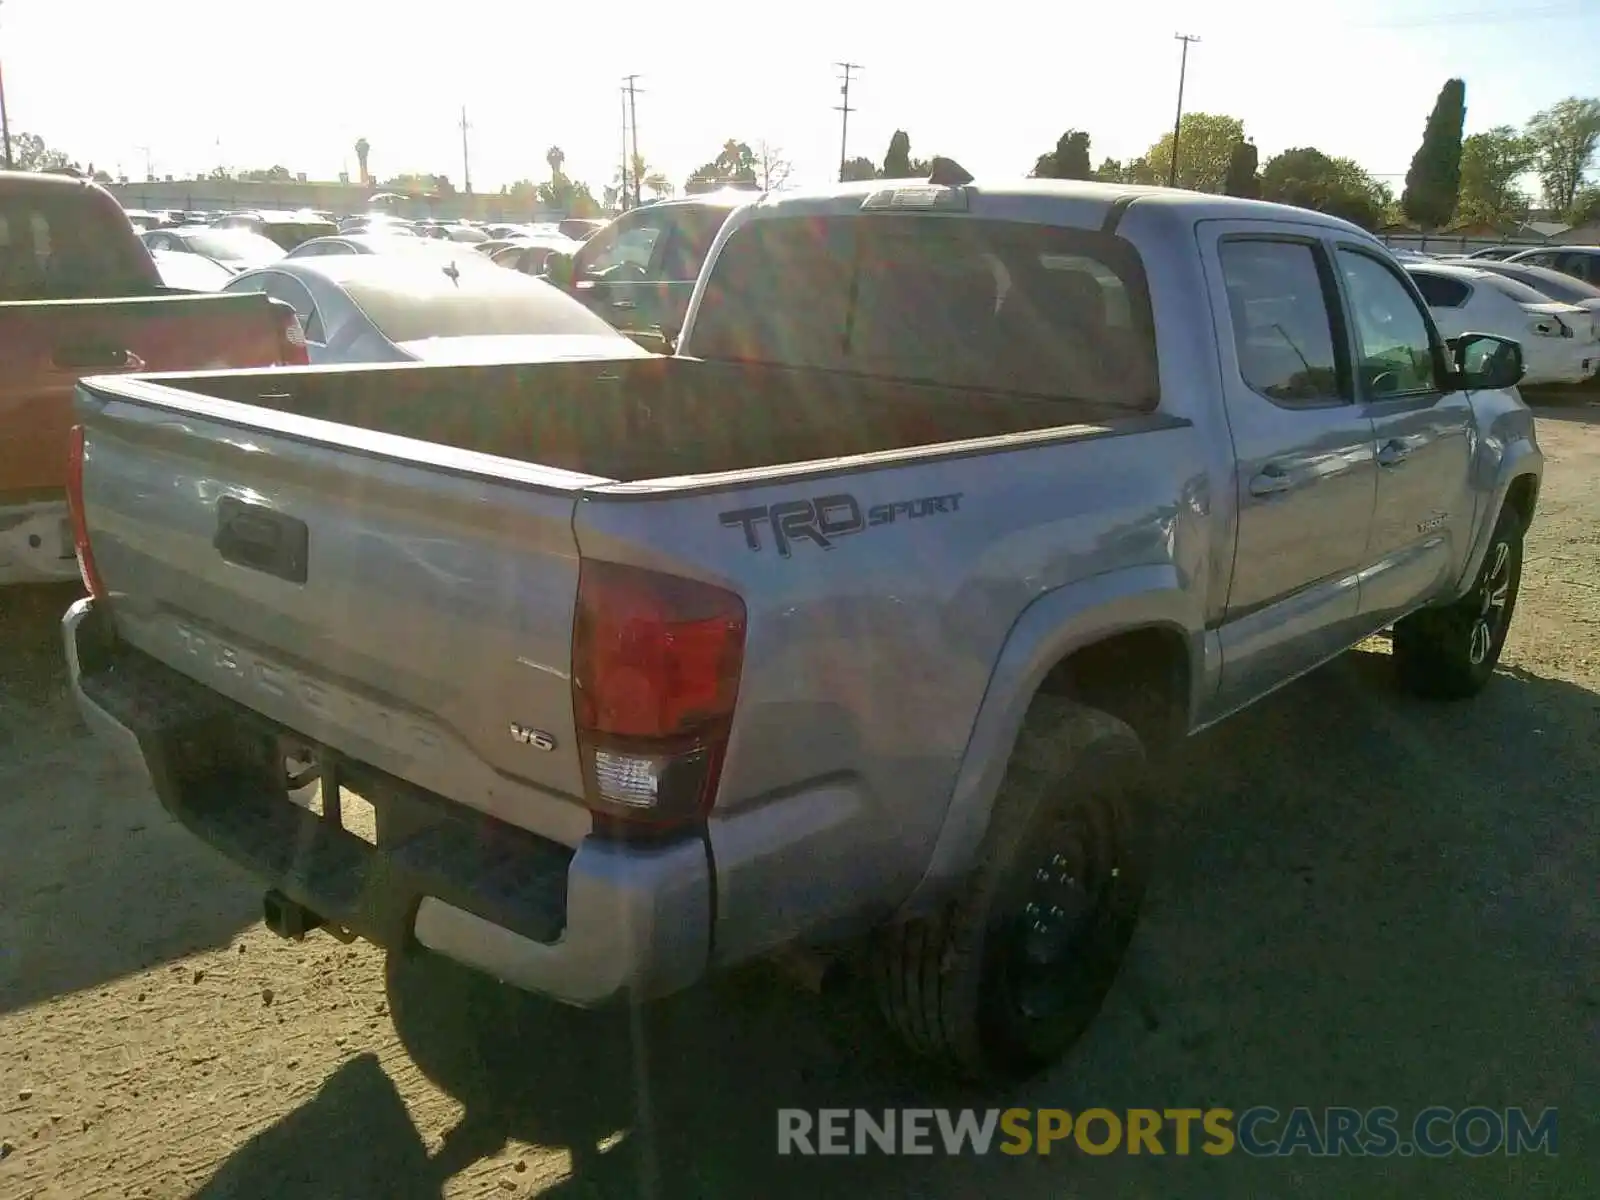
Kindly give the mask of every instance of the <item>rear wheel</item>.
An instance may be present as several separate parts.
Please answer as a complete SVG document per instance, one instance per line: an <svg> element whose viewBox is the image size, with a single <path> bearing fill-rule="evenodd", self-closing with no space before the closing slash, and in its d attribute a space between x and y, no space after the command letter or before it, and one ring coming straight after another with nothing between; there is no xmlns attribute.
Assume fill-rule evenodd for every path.
<svg viewBox="0 0 1600 1200"><path fill-rule="evenodd" d="M1408 691L1425 698L1450 700L1469 698L1481 691L1493 674L1506 640L1518 595L1523 557L1523 524L1515 510L1506 507L1499 516L1477 578L1470 592L1449 606L1421 610L1399 621L1394 628L1393 652L1399 680Z"/></svg>
<svg viewBox="0 0 1600 1200"><path fill-rule="evenodd" d="M1134 927L1144 879L1135 826L1146 776L1143 753L1134 731L1113 717L1070 701L1041 696L1034 703L1012 758L975 869L953 899L936 914L889 929L877 950L874 974L880 1004L891 1025L914 1051L956 1074L975 1079L1024 1077L1060 1058L1090 1025L1114 979Z"/></svg>

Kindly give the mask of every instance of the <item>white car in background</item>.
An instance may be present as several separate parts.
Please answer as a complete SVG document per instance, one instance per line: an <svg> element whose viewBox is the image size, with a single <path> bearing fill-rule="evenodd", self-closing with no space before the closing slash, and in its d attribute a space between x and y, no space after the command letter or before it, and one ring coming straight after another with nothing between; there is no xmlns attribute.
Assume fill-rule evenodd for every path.
<svg viewBox="0 0 1600 1200"><path fill-rule="evenodd" d="M491 266L468 247L460 247L461 255L479 257L483 265L474 270L428 254L346 254L283 258L274 264L235 275L222 290L229 293L262 292L291 306L298 315L311 364L405 362L466 364L650 357L650 353L571 297L542 281Z"/></svg>
<svg viewBox="0 0 1600 1200"><path fill-rule="evenodd" d="M1524 385L1533 386L1582 383L1593 377L1600 368L1600 329L1593 311L1553 300L1520 281L1469 266L1440 263L1421 264L1407 263L1405 267L1418 286L1443 336L1450 339L1468 332L1490 333L1517 340L1521 344L1525 366Z"/></svg>

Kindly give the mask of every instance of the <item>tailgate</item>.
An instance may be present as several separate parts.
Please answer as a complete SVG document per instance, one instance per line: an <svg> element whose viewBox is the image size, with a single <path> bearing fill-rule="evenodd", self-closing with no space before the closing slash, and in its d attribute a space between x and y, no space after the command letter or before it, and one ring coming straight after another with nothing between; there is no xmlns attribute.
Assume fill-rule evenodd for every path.
<svg viewBox="0 0 1600 1200"><path fill-rule="evenodd" d="M111 373L271 366L281 361L280 324L264 294L155 296L105 300L12 302L0 304L0 493L58 490L64 486L67 431L70 425L73 388L80 377Z"/></svg>
<svg viewBox="0 0 1600 1200"><path fill-rule="evenodd" d="M131 645L313 741L535 833L573 846L589 830L575 741L568 669L578 566L572 526L575 492L563 473L239 404L194 397L147 381L92 380L79 391L78 418L85 426L84 506L96 565L110 594L118 632ZM172 407L133 401L137 395L176 398Z"/></svg>

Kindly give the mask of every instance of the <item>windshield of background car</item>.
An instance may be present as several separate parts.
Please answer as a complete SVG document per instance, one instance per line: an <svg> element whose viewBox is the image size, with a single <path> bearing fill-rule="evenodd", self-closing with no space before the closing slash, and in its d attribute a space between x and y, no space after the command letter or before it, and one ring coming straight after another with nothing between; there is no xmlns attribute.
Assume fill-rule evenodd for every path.
<svg viewBox="0 0 1600 1200"><path fill-rule="evenodd" d="M470 275L461 271L459 284L451 284L442 269L438 272L442 288L431 279L420 279L413 284L401 279L347 280L341 285L388 341L396 343L443 337L504 335L585 335L621 338L615 329L575 300L547 284L522 274L492 267Z"/></svg>
<svg viewBox="0 0 1600 1200"><path fill-rule="evenodd" d="M1151 410L1159 398L1154 331L1144 270L1131 243L1103 233L973 218L884 214L834 217L783 217L752 220L732 234L714 261L691 337L696 357L822 368L958 387L1100 401Z"/></svg>
<svg viewBox="0 0 1600 1200"><path fill-rule="evenodd" d="M269 238L244 230L208 230L184 235L184 241L192 251L220 261L259 264L270 262L282 257L284 250Z"/></svg>

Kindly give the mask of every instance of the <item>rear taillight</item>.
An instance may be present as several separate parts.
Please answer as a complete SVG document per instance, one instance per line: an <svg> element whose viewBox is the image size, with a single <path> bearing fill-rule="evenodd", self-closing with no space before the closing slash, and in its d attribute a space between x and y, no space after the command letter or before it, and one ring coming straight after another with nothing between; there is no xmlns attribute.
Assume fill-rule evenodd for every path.
<svg viewBox="0 0 1600 1200"><path fill-rule="evenodd" d="M575 720L588 804L595 813L597 831L627 832L676 828L703 819L715 798L742 668L746 623L746 609L740 596L714 585L634 567L586 559L581 562L574 627L572 688Z"/></svg>
<svg viewBox="0 0 1600 1200"><path fill-rule="evenodd" d="M69 432L67 475L67 498L75 552L82 580L90 596L100 599L105 597L106 591L97 570L89 537L84 504L83 486L86 451L85 428L81 425L73 425Z"/></svg>

